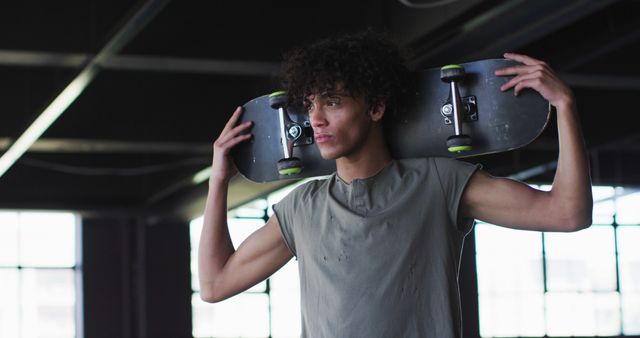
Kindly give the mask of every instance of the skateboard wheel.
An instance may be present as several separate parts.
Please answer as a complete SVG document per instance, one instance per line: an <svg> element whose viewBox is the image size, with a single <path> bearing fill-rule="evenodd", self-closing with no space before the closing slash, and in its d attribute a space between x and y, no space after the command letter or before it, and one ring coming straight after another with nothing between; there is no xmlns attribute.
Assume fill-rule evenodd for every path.
<svg viewBox="0 0 640 338"><path fill-rule="evenodd" d="M277 167L278 165L278 171L280 175L290 175L299 174L302 170L303 166L302 165L302 161L298 158L293 157L289 158L278 160Z"/></svg>
<svg viewBox="0 0 640 338"><path fill-rule="evenodd" d="M453 153L457 153L472 150L472 141L470 137L466 135L455 135L448 138L447 141L448 151Z"/></svg>
<svg viewBox="0 0 640 338"><path fill-rule="evenodd" d="M287 95L285 91L278 91L269 95L269 104L271 108L276 109L286 106L288 99Z"/></svg>
<svg viewBox="0 0 640 338"><path fill-rule="evenodd" d="M465 71L463 66L459 65L451 64L453 65L448 65L441 68L441 80L445 82L458 82L462 80L465 76Z"/></svg>

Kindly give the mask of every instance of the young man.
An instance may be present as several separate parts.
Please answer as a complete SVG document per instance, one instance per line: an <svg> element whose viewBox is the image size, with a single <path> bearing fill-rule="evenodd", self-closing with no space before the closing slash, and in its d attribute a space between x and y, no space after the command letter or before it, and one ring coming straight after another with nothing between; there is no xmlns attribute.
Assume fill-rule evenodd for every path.
<svg viewBox="0 0 640 338"><path fill-rule="evenodd" d="M235 126L242 111L237 109L214 144L213 167L199 252L199 269L202 299L211 302L224 300L265 279L295 255L299 262L303 337L462 337L462 332L457 275L463 240L475 219L518 229L542 231L577 231L591 224L592 200L588 166L573 95L545 63L523 55L505 54L506 58L518 61L524 65L496 71L496 76L515 76L501 88L508 91L536 90L557 109L560 151L557 170L551 192L537 191L520 182L491 176L471 164L450 159L438 158L394 160L384 140L383 117L391 118L401 99L402 84L407 72L397 51L385 41L367 33L333 40L325 40L291 54L286 61L284 83L292 100L306 103L319 150L324 158L336 160L337 172L325 180L316 180L299 187L274 207L275 216L234 250L226 224L226 203L228 184L236 170L229 157L230 149L251 137L242 133L251 127L250 122Z"/></svg>

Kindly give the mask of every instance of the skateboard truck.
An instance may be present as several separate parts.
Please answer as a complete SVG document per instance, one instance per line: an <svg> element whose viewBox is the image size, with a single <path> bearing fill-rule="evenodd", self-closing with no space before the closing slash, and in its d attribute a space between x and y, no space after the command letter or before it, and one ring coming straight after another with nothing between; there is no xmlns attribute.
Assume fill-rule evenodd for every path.
<svg viewBox="0 0 640 338"><path fill-rule="evenodd" d="M442 113L445 117L445 121L451 115L454 128L454 134L447 139L448 152L457 152L470 151L472 148L472 141L470 136L461 133L461 125L463 118L463 113L465 110L469 113L475 109L475 97L471 97L474 105L472 105L468 97L464 103L459 92L458 83L464 79L465 75L464 67L457 65L448 65L441 68L441 80L450 84L450 93L451 103L445 104L442 108Z"/></svg>
<svg viewBox="0 0 640 338"><path fill-rule="evenodd" d="M477 105L477 101L475 96L468 96L466 97L462 97L463 117L464 122L472 122L478 120ZM447 125L451 125L453 122L453 103L447 102L441 109L441 114L444 118L444 123Z"/></svg>
<svg viewBox="0 0 640 338"><path fill-rule="evenodd" d="M287 104L287 96L285 91L278 91L269 95L269 103L272 108L278 110L280 130L281 142L284 154L284 158L280 159L277 163L278 171L280 175L291 175L298 174L303 170L302 161L298 158L293 156L293 148L296 143L307 143L305 142L296 142L307 134L306 129L298 123L291 120L286 108ZM308 141L308 136L304 139Z"/></svg>

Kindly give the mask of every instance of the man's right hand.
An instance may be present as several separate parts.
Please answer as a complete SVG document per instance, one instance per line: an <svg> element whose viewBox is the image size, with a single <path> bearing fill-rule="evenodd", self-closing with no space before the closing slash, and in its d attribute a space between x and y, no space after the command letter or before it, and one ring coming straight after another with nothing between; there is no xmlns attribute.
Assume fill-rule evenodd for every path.
<svg viewBox="0 0 640 338"><path fill-rule="evenodd" d="M238 144L251 138L253 136L249 133L242 133L252 126L252 122L248 121L236 126L236 125L244 109L240 105L234 112L218 138L213 145L213 161L210 182L214 181L217 183L228 183L233 176L237 173L237 169L230 156L231 149Z"/></svg>

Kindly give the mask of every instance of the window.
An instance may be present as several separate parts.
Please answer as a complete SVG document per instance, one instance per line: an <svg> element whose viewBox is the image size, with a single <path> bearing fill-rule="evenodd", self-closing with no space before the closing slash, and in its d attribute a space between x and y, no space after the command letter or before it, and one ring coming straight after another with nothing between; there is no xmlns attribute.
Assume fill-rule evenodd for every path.
<svg viewBox="0 0 640 338"><path fill-rule="evenodd" d="M76 336L76 289L76 238L78 221L75 215L67 213L23 212L0 211L0 337L15 337L19 338L38 337L66 338Z"/></svg>
<svg viewBox="0 0 640 338"><path fill-rule="evenodd" d="M636 190L610 187L594 187L594 225L588 229L574 233L544 233L513 230L479 222L475 229L479 299L480 329L482 337L547 336L611 336L640 335L640 250L637 244L640 240L640 192Z"/></svg>
<svg viewBox="0 0 640 338"><path fill-rule="evenodd" d="M191 251L192 289L193 336L198 338L211 337L261 337L288 338L299 337L301 330L299 281L297 263L294 258L268 279L246 291L222 302L209 304L202 301L199 296L197 251L203 220L201 216L191 222ZM253 232L262 226L272 214L271 206L279 201L301 182L275 192L264 198L260 198L228 212L228 224L232 242L236 247Z"/></svg>

